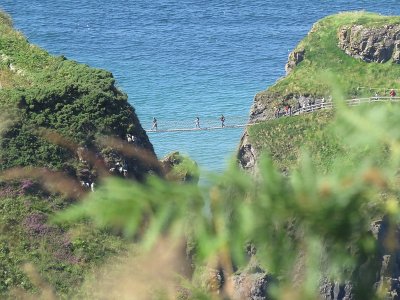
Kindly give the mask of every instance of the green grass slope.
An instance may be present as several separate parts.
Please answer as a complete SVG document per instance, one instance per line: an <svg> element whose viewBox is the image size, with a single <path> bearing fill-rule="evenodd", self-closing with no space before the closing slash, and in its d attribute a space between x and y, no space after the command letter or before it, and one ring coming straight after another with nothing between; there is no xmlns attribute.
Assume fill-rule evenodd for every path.
<svg viewBox="0 0 400 300"><path fill-rule="evenodd" d="M258 153L264 152L270 154L277 168L284 172L287 172L297 167L302 148L308 147L313 158L319 163L321 168L328 169L330 166L330 162L341 149L337 142L337 138L329 129L326 125L334 119L333 111L323 111L318 113L303 115L296 117L279 119L255 125L248 128L251 143Z"/></svg>
<svg viewBox="0 0 400 300"><path fill-rule="evenodd" d="M66 298L75 293L87 274L93 271L110 256L120 253L127 248L127 242L105 230L99 230L87 222L79 222L71 226L56 226L48 223L48 219L55 211L59 211L70 205L64 198L40 192L32 181L27 180L13 185L0 184L0 298L6 298L15 299L19 295L23 298L31 292L41 299L40 294L47 285L51 286L52 293L61 297ZM28 272L28 265L35 272Z"/></svg>
<svg viewBox="0 0 400 300"><path fill-rule="evenodd" d="M131 176L141 180L154 167L139 157L124 157L119 148L101 142L101 137L110 136L120 144L127 134L133 134L138 142L134 145L145 152L148 160L155 159L153 148L135 113L134 108L127 102L127 95L119 90L111 73L59 57L52 56L44 50L29 43L24 36L13 28L12 21L7 14L0 12L0 172L12 167L47 168L53 171L61 171L76 179L83 173L91 173L87 177L97 175L94 160L78 158L77 147L85 147L96 155L96 160L109 161L120 159L125 161ZM69 206L75 199L47 192L33 179L5 180L1 172L0 187L0 298L24 298L25 293L35 293L34 298L49 298L42 294L50 285L49 293L68 299L77 290L87 274L93 271L109 257L124 251L129 243L114 233L97 229L89 222L82 221L72 225L52 225L48 221L53 214ZM39 180L47 185L60 184L48 173ZM71 192L76 186L64 186L65 192ZM23 172L29 179L29 173L25 168ZM48 132L56 133L49 139Z"/></svg>
<svg viewBox="0 0 400 300"><path fill-rule="evenodd" d="M338 34L341 28L355 24L370 28L400 24L400 17L394 16L389 17L365 12L350 12L329 16L317 22L306 37L301 41L294 51L304 50L304 59L285 77L280 79L272 86L266 90L256 95L254 107L263 107L266 118L272 115L276 107L282 107L283 103L290 103L295 108L298 99L302 96L318 99L331 96L338 101L353 97L372 96L375 92L374 88L380 88L380 92L393 88L400 89L400 65L396 64L391 61L384 63L366 62L348 55L338 47ZM258 154L265 152L271 154L277 166L284 172L292 170L298 166L300 149L305 148L309 149L310 155L318 166L326 171L333 167L335 156L344 155L346 146L341 143L341 136L331 130L331 124L335 117L334 111L320 111L312 114L274 120L268 120L247 128L248 137L246 143L251 144ZM253 109L254 114L260 114ZM360 113L365 113L360 109Z"/></svg>
<svg viewBox="0 0 400 300"><path fill-rule="evenodd" d="M335 74L337 78L337 83L341 88L344 95L351 96L359 94L358 87L369 87L396 88L400 87L400 66L389 61L385 63L368 63L352 57L348 55L338 47L338 32L344 26L357 24L366 27L379 27L390 24L400 24L400 17L391 17L365 12L352 12L348 13L342 13L326 17L315 24L307 36L298 45L295 50L304 49L305 51L304 60L296 66L292 73L280 80L274 85L266 91L260 94L274 93L283 96L290 94L307 94L323 96L329 94L333 89L328 77L323 76L329 73Z"/></svg>
<svg viewBox="0 0 400 300"><path fill-rule="evenodd" d="M133 107L127 102L127 95L120 91L115 85L115 81L111 73L105 70L97 69L68 60L64 57L55 57L50 55L42 49L29 43L21 33L13 29L11 19L2 12L0 18L0 107L2 111L3 126L0 143L0 168L4 169L16 166L41 166L56 169L62 169L68 161L73 165L76 154L51 143L44 138L38 131L42 128L54 130L72 143L89 147L95 152L101 152L102 147L98 145L98 137L105 135L125 139L126 134L133 134L140 142L142 147L148 150L149 154L155 157L152 145L140 124ZM143 167L139 172L145 171Z"/></svg>

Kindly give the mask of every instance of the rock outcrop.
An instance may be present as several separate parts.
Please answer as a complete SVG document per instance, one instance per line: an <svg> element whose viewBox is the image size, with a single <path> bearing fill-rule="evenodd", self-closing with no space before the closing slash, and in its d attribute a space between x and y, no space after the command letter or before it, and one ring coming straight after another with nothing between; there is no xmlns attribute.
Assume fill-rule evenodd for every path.
<svg viewBox="0 0 400 300"><path fill-rule="evenodd" d="M199 179L199 169L197 163L188 157L182 155L177 151L169 154L163 158L160 162L161 169L165 178L172 181L197 183Z"/></svg>
<svg viewBox="0 0 400 300"><path fill-rule="evenodd" d="M231 279L233 284L234 294L233 299L264 300L273 299L268 296L268 288L274 280L270 275L264 272L257 272L253 273L244 273L233 275Z"/></svg>
<svg viewBox="0 0 400 300"><path fill-rule="evenodd" d="M301 62L303 61L305 53L305 50L303 49L298 49L300 50L295 50L290 53L289 55L287 64L285 66L286 75L290 74L295 67Z"/></svg>
<svg viewBox="0 0 400 300"><path fill-rule="evenodd" d="M370 27L362 25L343 26L338 33L338 46L347 54L355 58L360 59L366 62L371 62L384 63L390 61L399 64L400 62L400 25L386 25L379 27Z"/></svg>
<svg viewBox="0 0 400 300"><path fill-rule="evenodd" d="M255 151L255 150L251 144L248 139L248 135L246 134L242 136L241 144L238 152L239 162L241 167L246 170L254 170L254 168L256 164L257 155Z"/></svg>
<svg viewBox="0 0 400 300"><path fill-rule="evenodd" d="M320 283L320 288L319 292L320 294L321 300L353 300L354 298L352 292L352 286L350 282L346 282L345 284L342 284L338 282L334 282L330 281L326 278L323 278Z"/></svg>

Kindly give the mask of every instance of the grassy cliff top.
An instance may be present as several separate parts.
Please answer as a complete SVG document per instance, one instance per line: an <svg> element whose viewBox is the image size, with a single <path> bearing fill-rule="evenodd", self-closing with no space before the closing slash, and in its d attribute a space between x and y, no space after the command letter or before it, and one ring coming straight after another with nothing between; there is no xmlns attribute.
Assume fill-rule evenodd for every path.
<svg viewBox="0 0 400 300"><path fill-rule="evenodd" d="M127 95L116 87L113 75L108 71L94 68L69 60L62 56L53 56L41 48L29 43L23 34L13 28L12 21L8 15L0 12L0 108L4 113L0 115L2 124L0 142L0 170L17 166L36 166L54 169L63 169L67 161L70 166L76 164L76 152L52 144L39 133L43 129L55 131L72 144L86 146L94 153L101 153L105 148L98 142L102 136L111 136L125 140L128 133L134 135L140 147L148 151L148 155L155 159L153 148L137 117L134 108L127 102ZM137 178L149 169L136 160L127 163Z"/></svg>
<svg viewBox="0 0 400 300"><path fill-rule="evenodd" d="M330 129L335 119L335 111L324 111L295 117L272 120L275 108L282 106L283 101L296 106L299 96L308 96L312 98L321 98L331 95L346 99L355 96L372 96L375 92L374 88L391 88L400 89L400 65L390 60L384 63L367 62L349 55L339 47L339 36L343 29L348 30L355 25L361 25L365 29L372 30L391 27L400 24L400 16L386 16L365 12L347 12L326 17L315 23L309 33L299 44L293 52L303 52L303 60L298 63L287 76L279 80L267 90L257 94L254 107L263 109L266 122L262 122L254 126L247 128L248 141L258 154L266 152L271 155L277 167L285 172L292 172L299 164L301 149L305 147L312 153L312 159L322 170L327 171L332 167L335 157L346 154L345 145L340 143L340 134L334 133ZM354 109L355 113L363 110Z"/></svg>
<svg viewBox="0 0 400 300"><path fill-rule="evenodd" d="M51 55L44 50L29 43L24 36L13 28L12 21L7 14L0 12L0 170L15 167L45 167L66 172L70 175L79 177L82 172L88 178L96 173L92 165L80 163L72 145L87 145L91 150L100 151L95 139L101 135L111 135L115 137L124 137L127 132L141 138L142 145L152 151L152 147L138 121L134 111L127 101L127 96L115 87L112 73ZM49 224L48 220L53 213L71 205L71 199L45 192L34 180L10 181L0 178L0 299L29 298L14 295L16 289L23 294L26 290L41 299L40 290L24 268L24 263L30 263L39 275L40 280L47 282L53 287L58 296L76 292L85 275L107 258L125 249L127 242L108 231L95 229L90 222L79 222L71 226L57 226ZM68 149L52 143L39 133L41 128L50 130L64 137L71 145ZM146 172L138 167L139 163L134 161L130 166L139 172ZM49 177L39 178L42 183L51 181Z"/></svg>
<svg viewBox="0 0 400 300"><path fill-rule="evenodd" d="M328 73L334 74L337 78L338 83L345 95L352 95L357 93L357 87L400 87L399 76L400 78L400 65L391 62L381 63L368 63L350 56L338 47L338 34L340 29L345 26L358 25L362 25L369 28L378 27L391 24L400 24L400 17L396 16L384 16L372 13L364 12L347 12L326 17L319 21L314 25L309 33L299 44L294 51L305 49L304 60L297 65L289 75L281 79L274 85L267 90L260 93L259 98L266 94L278 94L283 96L291 94L310 95L326 95L331 89Z"/></svg>
<svg viewBox="0 0 400 300"><path fill-rule="evenodd" d="M12 89L26 89L35 87L48 88L57 83L66 85L74 83L75 86L84 85L88 87L92 87L114 89L114 80L111 73L104 70L90 68L89 66L71 61L62 56L57 57L51 55L46 51L30 43L21 32L14 29L10 17L4 13L0 11L0 65L1 75L0 80L2 97L1 100L8 100L5 96L5 91ZM126 95L120 93L123 100L126 100Z"/></svg>

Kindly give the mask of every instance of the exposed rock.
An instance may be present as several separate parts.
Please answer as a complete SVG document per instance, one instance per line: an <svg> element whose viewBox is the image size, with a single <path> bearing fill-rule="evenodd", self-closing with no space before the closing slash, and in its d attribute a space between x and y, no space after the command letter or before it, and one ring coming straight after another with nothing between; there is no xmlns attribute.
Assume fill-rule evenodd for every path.
<svg viewBox="0 0 400 300"><path fill-rule="evenodd" d="M375 258L371 258L362 265L360 267L357 273L360 278L360 282L367 286L373 286L375 289L382 290L386 295L385 299L400 299L400 250L399 246L400 236L400 230L399 226L390 226L386 219L374 221L371 225L371 233L377 240L378 248ZM353 291L353 287L350 281L343 283L329 281L327 278L322 278L320 285L320 291L321 299L328 300L347 300L354 299Z"/></svg>
<svg viewBox="0 0 400 300"><path fill-rule="evenodd" d="M399 226L390 226L385 217L381 220L375 221L371 226L371 230L378 241L379 248L378 251L378 267L380 263L380 269L377 275L375 287L380 288L386 288L388 299L400 299L400 286L399 282L400 270L400 249L399 245L400 237L400 230Z"/></svg>
<svg viewBox="0 0 400 300"><path fill-rule="evenodd" d="M76 151L79 161L80 162L86 162L88 159L88 151L87 147L78 147Z"/></svg>
<svg viewBox="0 0 400 300"><path fill-rule="evenodd" d="M304 95L289 94L284 97L270 93L261 93L255 96L254 102L251 108L250 123L256 123L262 121L271 120L276 118L276 110L280 109L282 112L285 105L289 105L294 110L305 108L310 105L317 104L323 101L331 101L330 96L325 97L323 96L317 96L308 94ZM251 143L248 137L247 131L246 130L241 139L237 155L240 166L245 170L254 171L255 169L258 158L258 153Z"/></svg>
<svg viewBox="0 0 400 300"><path fill-rule="evenodd" d="M210 292L217 293L222 289L224 282L224 277L222 271L214 268L206 267L199 267L197 271L198 276L195 276L194 280L195 284L202 288L203 289Z"/></svg>
<svg viewBox="0 0 400 300"><path fill-rule="evenodd" d="M182 155L177 151L172 153L171 153L164 157L160 162L163 173L165 177L169 180L175 181L190 182L198 182L199 178L199 172L198 167L196 162L192 160L188 157Z"/></svg>
<svg viewBox="0 0 400 300"><path fill-rule="evenodd" d="M161 162L164 173L166 173L170 172L173 168L175 166L181 163L182 162L182 158L177 150L174 152L169 154L163 158L160 162Z"/></svg>
<svg viewBox="0 0 400 300"><path fill-rule="evenodd" d="M253 104L250 111L250 122L256 123L256 122L265 120L272 119L274 115L272 109L268 109L268 104L272 102L273 101L272 97L270 97L266 98L267 102L261 101L259 101L261 97L257 95L256 95L254 99Z"/></svg>
<svg viewBox="0 0 400 300"><path fill-rule="evenodd" d="M246 170L251 170L255 168L257 155L255 150L252 145L248 142L248 135L244 134L241 141L240 146L238 153L238 157L240 164L241 167Z"/></svg>
<svg viewBox="0 0 400 300"><path fill-rule="evenodd" d="M326 278L323 278L320 283L320 299L323 300L350 300L354 299L352 292L352 287L350 282L346 282L345 284L341 284L338 282L334 282L330 281Z"/></svg>
<svg viewBox="0 0 400 300"><path fill-rule="evenodd" d="M302 61L303 61L305 53L305 49L299 49L301 50L296 50L292 51L289 55L287 64L285 66L286 75L290 74L293 69Z"/></svg>
<svg viewBox="0 0 400 300"><path fill-rule="evenodd" d="M390 60L395 63L400 63L400 25L387 25L379 27L366 27L362 25L353 25L351 26L346 26L341 28L338 33L338 44L341 49L345 51L345 53L355 58L363 59L363 61L370 62L384 63Z"/></svg>
<svg viewBox="0 0 400 300"><path fill-rule="evenodd" d="M233 299L259 300L265 300L272 299L268 297L268 288L273 280L271 276L266 273L240 273L242 274L235 275L231 278L233 285L234 291L234 295Z"/></svg>

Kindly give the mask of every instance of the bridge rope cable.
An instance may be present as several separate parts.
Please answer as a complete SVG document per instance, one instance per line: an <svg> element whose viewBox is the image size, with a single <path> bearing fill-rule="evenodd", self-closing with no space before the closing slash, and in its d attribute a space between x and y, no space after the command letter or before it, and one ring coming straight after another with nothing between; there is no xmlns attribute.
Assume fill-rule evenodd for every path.
<svg viewBox="0 0 400 300"><path fill-rule="evenodd" d="M161 120L157 121L157 129L153 129L152 124L147 125L146 128L151 128L145 131L148 133L175 132L186 131L191 131L214 130L232 128L238 128L255 125L263 121L258 120L256 121L249 120L249 116L232 116L226 115L224 125L223 127L220 118L200 118L199 123L200 127L196 127L196 120ZM327 100L323 99L315 99L312 104L306 104L299 107L286 109L281 109L275 113L275 118L294 116L313 112L325 109L331 109L335 107L335 103L331 99ZM400 97L386 96L373 96L375 97L356 98L345 100L345 103L349 106L355 106L363 104L383 102L400 102Z"/></svg>

